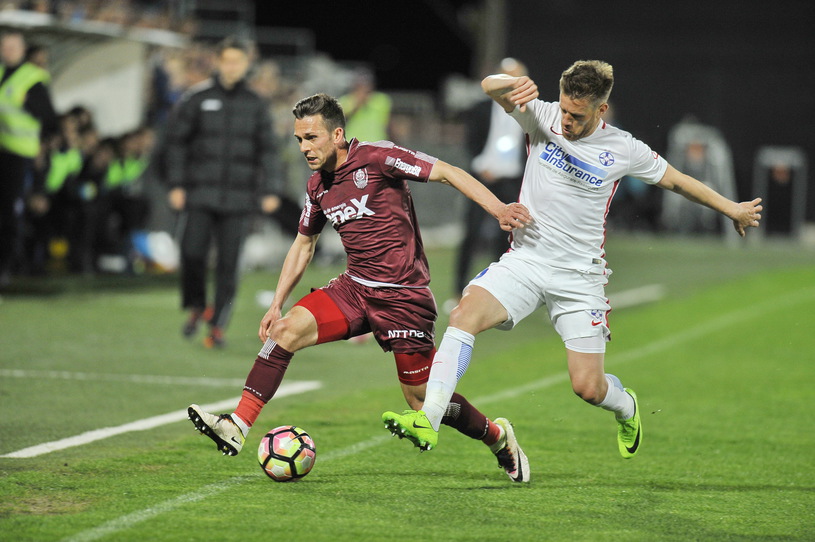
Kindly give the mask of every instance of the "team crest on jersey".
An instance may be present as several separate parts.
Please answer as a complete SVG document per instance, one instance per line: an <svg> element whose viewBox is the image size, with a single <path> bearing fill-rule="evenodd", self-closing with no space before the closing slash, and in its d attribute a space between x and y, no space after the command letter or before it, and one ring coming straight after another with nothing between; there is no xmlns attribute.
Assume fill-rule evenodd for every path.
<svg viewBox="0 0 815 542"><path fill-rule="evenodd" d="M612 153L608 151L605 151L600 154L598 158L601 164L605 166L611 166L615 161L614 157Z"/></svg>
<svg viewBox="0 0 815 542"><path fill-rule="evenodd" d="M355 186L359 189L363 189L367 186L368 182L368 175L367 170L363 169L357 169L353 174L353 179Z"/></svg>

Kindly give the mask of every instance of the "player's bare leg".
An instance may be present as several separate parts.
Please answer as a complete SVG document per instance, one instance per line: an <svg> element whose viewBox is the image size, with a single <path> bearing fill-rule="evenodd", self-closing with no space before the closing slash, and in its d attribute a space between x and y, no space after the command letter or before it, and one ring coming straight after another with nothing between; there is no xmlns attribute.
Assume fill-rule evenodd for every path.
<svg viewBox="0 0 815 542"><path fill-rule="evenodd" d="M632 458L639 449L642 439L642 425L635 392L629 388L624 388L618 377L604 372L604 354L579 352L566 348L569 372L574 392L585 401L591 404L613 412L618 423L618 450L624 458Z"/></svg>

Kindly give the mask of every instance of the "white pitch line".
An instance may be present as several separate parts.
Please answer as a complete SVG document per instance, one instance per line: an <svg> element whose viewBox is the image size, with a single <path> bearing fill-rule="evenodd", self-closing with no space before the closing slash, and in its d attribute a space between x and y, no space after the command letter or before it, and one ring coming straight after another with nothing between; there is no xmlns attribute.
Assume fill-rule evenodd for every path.
<svg viewBox="0 0 815 542"><path fill-rule="evenodd" d="M154 506L125 515L67 538L62 542L91 542L130 528L135 525L190 503L196 502L223 492L230 488L263 476L259 471L253 475L241 475L208 485L196 490L165 501ZM370 448L380 445L390 438L386 435L380 435L342 449L333 450L319 456L320 464L358 453Z"/></svg>
<svg viewBox="0 0 815 542"><path fill-rule="evenodd" d="M700 338L705 335L752 318L764 317L768 311L800 303L809 302L809 298L815 297L815 289L805 289L740 310L730 312L710 322L700 324L677 334L674 338L668 337L629 351L618 353L615 365L632 361L671 347L678 342ZM89 542L130 528L137 524L184 505L215 495L260 475L252 476L244 475L230 478L224 481L205 486L197 490L163 502L157 505L118 518L65 539L64 542ZM474 404L484 404L518 396L520 394L545 388L568 379L568 374L564 372L521 386L488 396L475 399ZM385 436L378 436L337 451L321 461L344 457L378 445L389 439Z"/></svg>
<svg viewBox="0 0 815 542"><path fill-rule="evenodd" d="M0 458L27 458L34 457L55 451L85 444L129 432L146 430L187 419L188 415L186 409L144 419L118 426L99 429L86 432L79 435L26 448L0 456ZM276 394L276 398L302 393L320 388L322 383L315 381L300 381L281 385ZM201 406L204 411L218 411L234 407L241 398L237 397Z"/></svg>
<svg viewBox="0 0 815 542"><path fill-rule="evenodd" d="M608 294L613 309L620 309L657 301L662 300L666 294L666 288L660 284L653 284Z"/></svg>
<svg viewBox="0 0 815 542"><path fill-rule="evenodd" d="M242 387L246 379L230 378L188 377L182 377L158 375L148 375L80 372L47 370L0 369L0 377L32 379L52 379L90 381L123 382L134 384L167 385L178 386L233 387Z"/></svg>
<svg viewBox="0 0 815 542"><path fill-rule="evenodd" d="M605 365L615 366L643 358L674 347L685 342L698 339L712 333L757 317L763 315L772 310L804 302L815 296L815 289L805 289L803 290L765 301L764 303L753 305L746 309L730 312L712 320L697 325L666 337L633 349L621 352L609 352ZM515 397L569 380L568 372L563 372L507 390L491 395L479 398L474 402L479 405L491 403Z"/></svg>
<svg viewBox="0 0 815 542"><path fill-rule="evenodd" d="M102 524L96 527L83 531L64 539L65 542L88 542L98 540L102 538L130 528L135 525L167 512L169 512L186 504L196 502L220 493L233 486L241 484L257 476L243 475L230 478L224 481L205 486L194 492L188 493L163 502L155 506L131 513Z"/></svg>
<svg viewBox="0 0 815 542"><path fill-rule="evenodd" d="M185 377L158 375L149 375L77 372L70 371L13 369L0 369L0 377L11 378L36 379L54 379L88 381L124 382L134 384L167 385L177 386L182 385L216 387L230 387L243 386L244 379L231 378ZM664 286L659 284L653 284L614 293L610 295L614 309L620 309L661 300L665 297L666 293Z"/></svg>

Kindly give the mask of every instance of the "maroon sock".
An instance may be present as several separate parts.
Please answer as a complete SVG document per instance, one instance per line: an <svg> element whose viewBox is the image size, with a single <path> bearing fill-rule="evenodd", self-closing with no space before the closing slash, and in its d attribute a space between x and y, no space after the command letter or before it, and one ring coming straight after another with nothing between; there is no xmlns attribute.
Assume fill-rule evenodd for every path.
<svg viewBox="0 0 815 542"><path fill-rule="evenodd" d="M484 414L470 404L468 400L458 393L453 393L445 414L442 419L442 423L452 427L468 437L481 440L487 435L490 422Z"/></svg>
<svg viewBox="0 0 815 542"><path fill-rule="evenodd" d="M266 403L274 396L283 378L290 361L293 357L293 353L287 351L278 345L274 345L267 358L259 354L252 368L247 377L244 390L251 393Z"/></svg>

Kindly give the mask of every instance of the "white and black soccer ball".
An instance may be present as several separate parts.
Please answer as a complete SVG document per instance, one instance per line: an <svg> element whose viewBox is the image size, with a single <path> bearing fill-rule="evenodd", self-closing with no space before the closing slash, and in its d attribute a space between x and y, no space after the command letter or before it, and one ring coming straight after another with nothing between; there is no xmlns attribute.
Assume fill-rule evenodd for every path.
<svg viewBox="0 0 815 542"><path fill-rule="evenodd" d="M313 468L316 458L316 449L314 441L306 431L296 426L286 425L274 428L261 439L258 450L258 461L264 472L272 479L278 482L296 481L308 474Z"/></svg>

